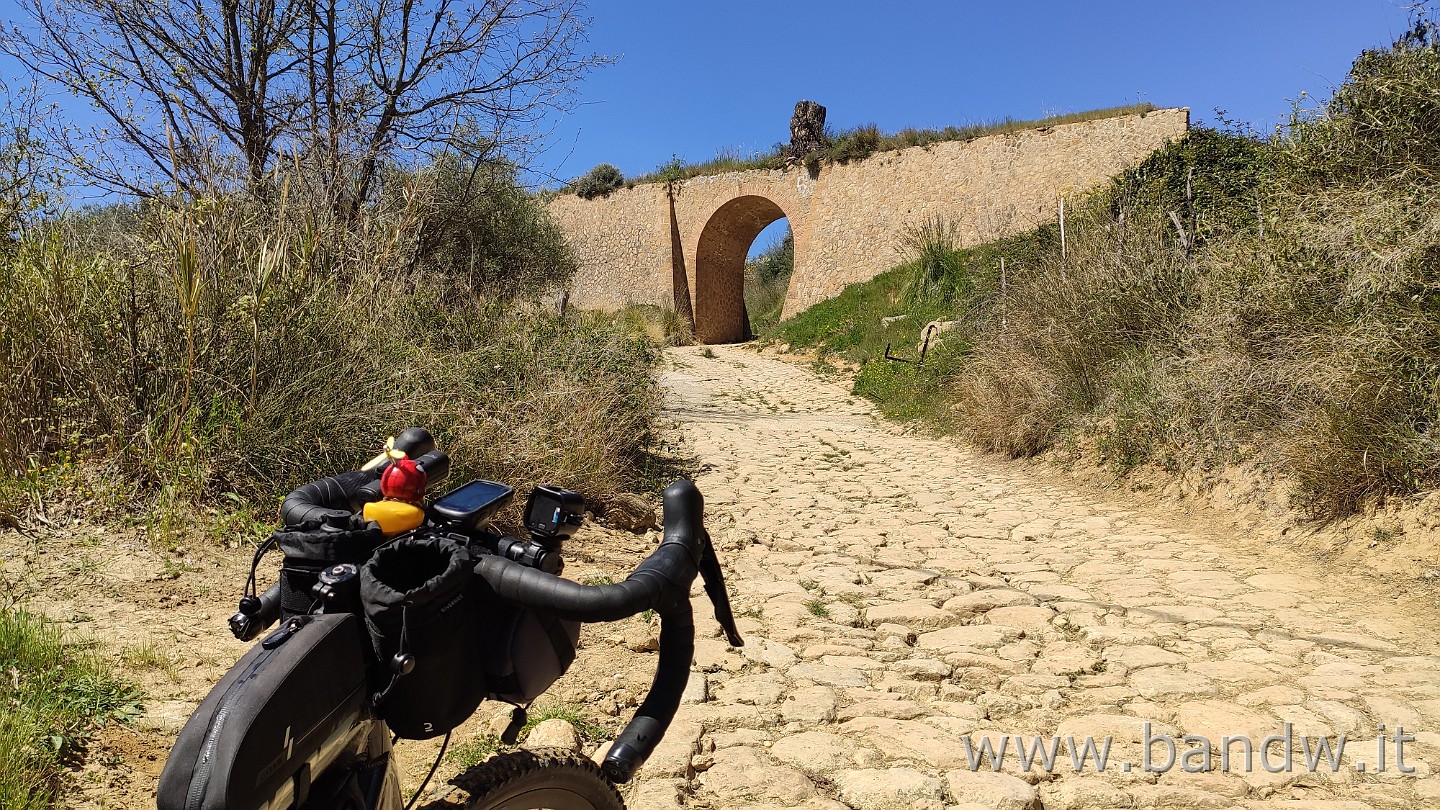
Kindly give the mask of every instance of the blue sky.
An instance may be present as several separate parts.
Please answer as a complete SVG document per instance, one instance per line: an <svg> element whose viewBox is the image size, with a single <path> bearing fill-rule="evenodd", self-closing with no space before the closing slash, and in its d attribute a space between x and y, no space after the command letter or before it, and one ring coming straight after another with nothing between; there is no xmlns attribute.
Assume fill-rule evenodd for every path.
<svg viewBox="0 0 1440 810"><path fill-rule="evenodd" d="M556 185L607 161L629 175L651 171L674 155L694 161L711 159L719 150L760 151L788 138L788 122L795 100L812 99L828 107L828 124L840 130L872 122L885 131L1019 119L1146 101L1162 106L1189 106L1195 123L1213 122L1215 107L1266 132L1282 120L1301 91L1323 99L1344 77L1352 60L1363 48L1385 45L1407 28L1408 0L1238 0L1119 2L855 2L851 0L687 2L683 0L590 0L590 47L618 61L595 71L577 88L576 109L552 122L548 149L534 161L526 178L531 185ZM0 20L15 18L14 0L0 0ZM769 231L756 245L777 238ZM0 63L11 76L16 66Z"/></svg>
<svg viewBox="0 0 1440 810"><path fill-rule="evenodd" d="M923 2L681 2L592 0L591 47L619 60L591 74L579 88L577 108L556 123L548 152L535 162L531 183L573 179L601 161L614 164L627 176L651 171L674 155L690 161L713 159L718 150L760 151L788 138L788 122L795 101L809 98L827 106L827 123L838 130L875 122L883 131L1023 119L1145 101L1161 106L1189 106L1195 123L1215 123L1215 107L1267 133L1285 119L1295 98L1327 98L1362 49L1386 45L1407 29L1410 4L1401 0L1210 0L1206 2ZM773 242L784 229L780 222L757 239L754 251Z"/></svg>
<svg viewBox="0 0 1440 810"><path fill-rule="evenodd" d="M628 175L652 170L675 154L687 160L709 160L720 149L761 150L788 138L788 120L795 101L807 97L828 107L828 123L840 130L873 121L884 131L1043 116L1144 101L1161 106L1189 106L1196 121L1211 119L1217 106L1265 131L1281 120L1301 90L1324 97L1342 80L1360 49L1387 44L1406 29L1409 3L1398 0L1211 0L1207 2L927 2L680 2L592 0L591 47L620 61L593 73L579 89L579 106L556 125L552 148L535 166L539 173L569 180L600 162L611 162Z"/></svg>

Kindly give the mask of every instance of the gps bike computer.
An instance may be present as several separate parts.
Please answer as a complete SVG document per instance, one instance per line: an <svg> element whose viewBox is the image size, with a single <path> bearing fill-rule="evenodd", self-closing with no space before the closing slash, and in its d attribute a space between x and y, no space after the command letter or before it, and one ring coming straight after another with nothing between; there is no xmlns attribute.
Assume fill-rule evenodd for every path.
<svg viewBox="0 0 1440 810"><path fill-rule="evenodd" d="M514 491L510 486L491 481L476 479L450 492L432 503L429 511L442 521L471 529L479 528L513 497Z"/></svg>

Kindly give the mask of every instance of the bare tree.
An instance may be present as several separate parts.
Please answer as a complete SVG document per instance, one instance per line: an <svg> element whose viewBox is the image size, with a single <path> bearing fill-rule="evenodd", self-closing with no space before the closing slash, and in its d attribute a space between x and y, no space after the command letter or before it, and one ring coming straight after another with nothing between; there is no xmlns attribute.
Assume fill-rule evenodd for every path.
<svg viewBox="0 0 1440 810"><path fill-rule="evenodd" d="M5 83L0 82L0 148L0 242L6 241L22 229L30 215L44 208L47 201L47 189L53 187L55 180L46 163L42 139L37 132L41 111L32 86L13 93Z"/></svg>
<svg viewBox="0 0 1440 810"><path fill-rule="evenodd" d="M86 176L103 185L143 194L175 188L188 191L234 184L261 191L277 171L294 167L320 176L337 207L351 214L369 198L386 161L404 163L444 145L455 126L486 130L489 143L500 149L525 136L546 113L566 106L573 82L602 58L582 52L588 22L581 0L242 0L16 0L29 24L12 23L0 31L0 48L61 89L89 102L102 115L103 124L71 130L68 153Z"/></svg>

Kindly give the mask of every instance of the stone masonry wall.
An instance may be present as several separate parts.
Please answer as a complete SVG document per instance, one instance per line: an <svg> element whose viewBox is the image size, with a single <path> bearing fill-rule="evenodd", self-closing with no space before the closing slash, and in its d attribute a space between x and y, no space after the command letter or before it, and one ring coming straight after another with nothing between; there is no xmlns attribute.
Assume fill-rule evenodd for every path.
<svg viewBox="0 0 1440 810"><path fill-rule="evenodd" d="M906 225L919 223L935 213L954 218L966 246L1021 232L1057 218L1058 196L1088 191L1141 160L1188 128L1188 109L1169 110L988 137L966 143L952 142L875 155L859 163L820 171L807 218L811 249L802 261L797 248L797 268L784 312L787 317L839 293L847 284L869 279L901 262L895 239Z"/></svg>
<svg viewBox="0 0 1440 810"><path fill-rule="evenodd" d="M668 199L664 185L643 185L630 189L621 189L602 199L586 200L574 195L560 195L549 204L549 213L563 231L579 262L579 269L570 287L570 303L575 306L613 311L631 303L673 306L670 221Z"/></svg>
<svg viewBox="0 0 1440 810"><path fill-rule="evenodd" d="M613 309L630 302L676 305L676 281L684 277L689 289L684 304L695 299L695 312L733 312L733 307L706 307L706 295L736 297L734 268L697 267L697 258L721 254L701 248L702 233L728 233L756 227L745 206L726 205L742 197L758 195L782 210L795 234L796 264L785 306L786 318L840 292L847 284L867 280L902 261L895 244L900 231L935 214L954 219L967 245L1021 232L1056 217L1059 195L1074 196L1093 188L1187 131L1189 109L1172 109L881 153L848 165L825 165L814 178L803 169L747 171L697 178L676 185L673 201L661 185L640 186L591 201L561 195L549 209L580 257L581 267L571 291L571 301L578 306ZM731 227L716 217L748 216Z"/></svg>

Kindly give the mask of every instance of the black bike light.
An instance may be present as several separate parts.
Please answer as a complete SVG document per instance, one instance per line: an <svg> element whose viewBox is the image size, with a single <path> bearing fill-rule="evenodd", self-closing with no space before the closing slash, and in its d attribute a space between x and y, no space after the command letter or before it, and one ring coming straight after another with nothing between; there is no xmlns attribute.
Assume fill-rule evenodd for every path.
<svg viewBox="0 0 1440 810"><path fill-rule="evenodd" d="M528 531L535 540L545 545L558 544L573 535L583 521L585 505L583 497L578 493L556 487L537 485L532 491L527 502L525 524Z"/></svg>

